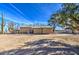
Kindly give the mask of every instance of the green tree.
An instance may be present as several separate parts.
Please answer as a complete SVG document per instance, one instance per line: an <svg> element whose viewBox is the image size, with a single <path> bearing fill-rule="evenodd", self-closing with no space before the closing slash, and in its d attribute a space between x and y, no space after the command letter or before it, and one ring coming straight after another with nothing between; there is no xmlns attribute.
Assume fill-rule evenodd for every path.
<svg viewBox="0 0 79 59"><path fill-rule="evenodd" d="M79 4L69 3L71 4L66 3L62 5L62 9L61 12L64 11L66 19L66 22L65 26L66 24L69 28L70 30L71 28L72 32L73 34L75 30L79 24L79 19L78 21L79 17ZM69 22L70 22L70 23L69 24Z"/></svg>
<svg viewBox="0 0 79 59"><path fill-rule="evenodd" d="M48 19L48 24L53 27L53 32L55 32L56 27L58 23L58 19L57 15L59 14L53 14L49 20Z"/></svg>
<svg viewBox="0 0 79 59"><path fill-rule="evenodd" d="M58 12L56 13L55 14L57 14L57 16L54 16L54 13L53 16L54 16L53 18L59 17L56 20L58 22L59 25L63 26L65 29L68 28L72 30L72 33L74 33L75 29L77 29L77 26L79 25L79 4L74 4L74 3L64 3L64 4L62 4L62 8L58 10ZM51 17L52 18L52 17ZM52 19L53 20L53 19ZM55 20L54 21L55 21ZM52 21L51 21L52 22ZM55 23L55 22L54 23Z"/></svg>

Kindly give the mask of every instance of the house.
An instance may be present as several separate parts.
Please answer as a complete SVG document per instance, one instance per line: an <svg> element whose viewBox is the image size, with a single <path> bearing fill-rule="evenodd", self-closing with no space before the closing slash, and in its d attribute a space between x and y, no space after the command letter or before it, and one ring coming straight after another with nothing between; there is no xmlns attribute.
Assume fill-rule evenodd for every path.
<svg viewBox="0 0 79 59"><path fill-rule="evenodd" d="M20 30L21 33L34 34L48 34L53 33L53 30L51 26L22 26L21 25Z"/></svg>
<svg viewBox="0 0 79 59"><path fill-rule="evenodd" d="M28 34L32 32L32 28L27 26L23 27L25 26L21 27L20 28L20 32L23 33L27 33Z"/></svg>

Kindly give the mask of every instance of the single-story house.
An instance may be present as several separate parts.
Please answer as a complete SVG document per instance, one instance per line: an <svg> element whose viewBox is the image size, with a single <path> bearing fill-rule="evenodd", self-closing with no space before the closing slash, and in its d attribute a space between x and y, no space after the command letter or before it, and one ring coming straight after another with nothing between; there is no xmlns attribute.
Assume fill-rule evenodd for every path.
<svg viewBox="0 0 79 59"><path fill-rule="evenodd" d="M34 34L48 34L53 33L53 30L51 26L22 26L21 25L20 30L21 33Z"/></svg>

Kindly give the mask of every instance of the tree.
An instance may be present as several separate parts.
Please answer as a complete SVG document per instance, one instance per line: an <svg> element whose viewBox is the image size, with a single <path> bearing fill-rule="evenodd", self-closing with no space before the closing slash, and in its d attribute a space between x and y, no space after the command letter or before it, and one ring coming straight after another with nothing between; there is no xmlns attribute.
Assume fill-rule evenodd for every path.
<svg viewBox="0 0 79 59"><path fill-rule="evenodd" d="M8 25L8 31L12 33L14 32L15 28L14 29L15 23L13 22L9 22Z"/></svg>
<svg viewBox="0 0 79 59"><path fill-rule="evenodd" d="M79 4L69 3L64 3L63 5L62 3L62 8L58 10L58 12L56 13L54 13L58 15L56 16L55 17L53 13L53 15L52 15L54 19L55 19L53 25L55 22L56 21L57 21L59 25L63 26L65 29L68 28L72 30L72 34L73 32L74 34L75 28L76 30L79 24ZM59 17L56 19L54 18ZM52 21L51 20L51 22L52 22Z"/></svg>
<svg viewBox="0 0 79 59"><path fill-rule="evenodd" d="M66 20L67 21L65 25L69 26L69 27L72 31L73 34L75 30L79 24L79 20L78 19L79 19L79 4L70 3L69 5L68 3L63 4L62 6L64 7L62 7L62 11L61 12L64 11L65 15L67 19ZM67 23L70 22L70 24ZM70 19L71 19L71 20ZM69 20L70 20L70 21Z"/></svg>
<svg viewBox="0 0 79 59"><path fill-rule="evenodd" d="M20 32L19 28L20 30L20 24L16 23L15 26L15 33L19 34Z"/></svg>
<svg viewBox="0 0 79 59"><path fill-rule="evenodd" d="M53 31L54 33L58 22L57 14L53 14L52 16L48 21L49 25L53 27Z"/></svg>

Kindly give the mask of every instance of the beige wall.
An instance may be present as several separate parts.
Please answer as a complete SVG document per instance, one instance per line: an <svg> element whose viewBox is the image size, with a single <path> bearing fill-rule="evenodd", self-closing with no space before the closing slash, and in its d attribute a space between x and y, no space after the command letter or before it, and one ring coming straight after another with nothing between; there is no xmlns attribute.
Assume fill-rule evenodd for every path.
<svg viewBox="0 0 79 59"><path fill-rule="evenodd" d="M36 33L43 34L48 34L53 33L53 32L52 28L34 28L33 31L36 35Z"/></svg>
<svg viewBox="0 0 79 59"><path fill-rule="evenodd" d="M52 28L43 28L43 33L45 34L49 33L53 33L53 32Z"/></svg>
<svg viewBox="0 0 79 59"><path fill-rule="evenodd" d="M29 32L33 29L30 27L20 27L20 32L30 33Z"/></svg>
<svg viewBox="0 0 79 59"><path fill-rule="evenodd" d="M20 32L25 33L30 33L28 32L33 31L34 34L48 34L53 33L53 32L52 28L37 28L25 27L20 27Z"/></svg>
<svg viewBox="0 0 79 59"><path fill-rule="evenodd" d="M33 33L36 34L41 34L42 31L41 28L33 28Z"/></svg>

